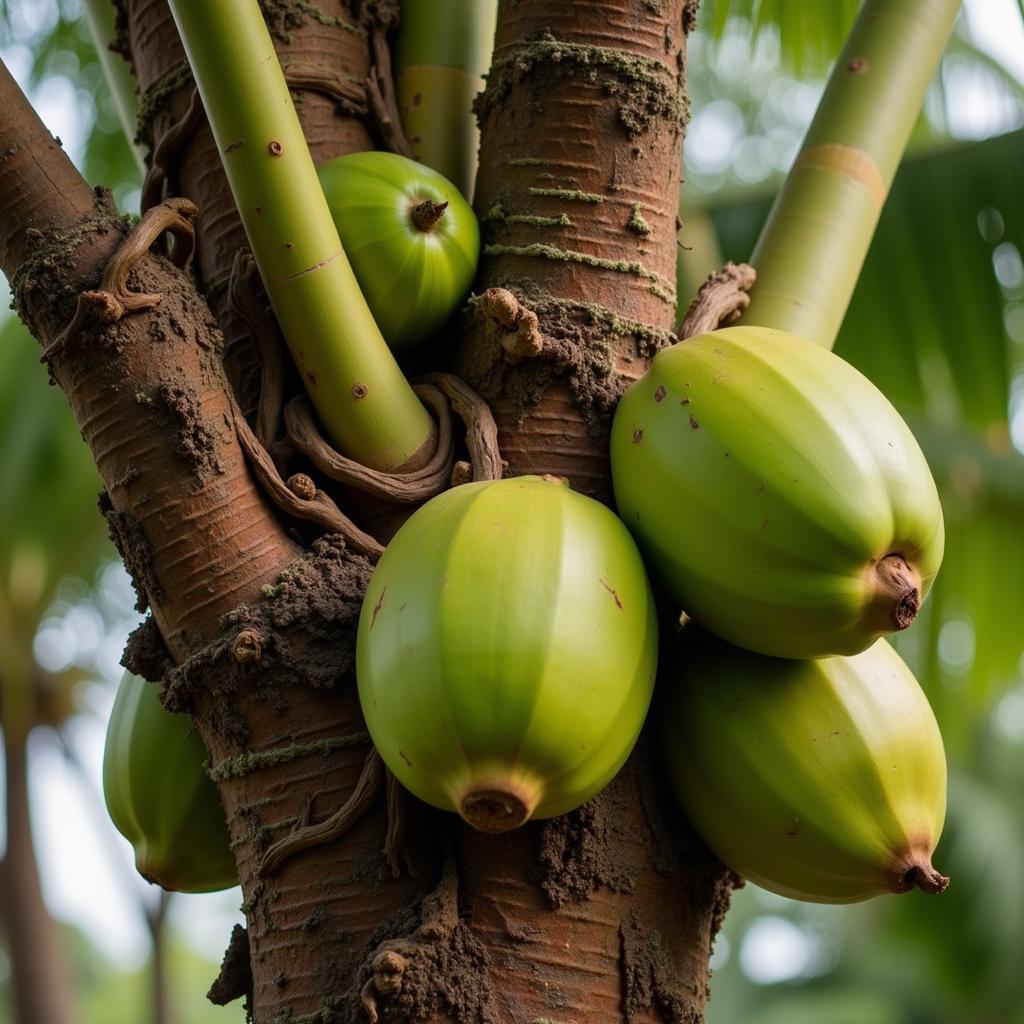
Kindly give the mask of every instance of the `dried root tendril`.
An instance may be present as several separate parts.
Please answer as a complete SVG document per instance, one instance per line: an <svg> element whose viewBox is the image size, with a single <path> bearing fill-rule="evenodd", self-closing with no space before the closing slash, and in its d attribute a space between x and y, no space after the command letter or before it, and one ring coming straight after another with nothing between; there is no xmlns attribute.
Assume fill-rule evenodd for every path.
<svg viewBox="0 0 1024 1024"><path fill-rule="evenodd" d="M438 443L434 454L424 468L408 473L389 473L371 469L338 453L320 433L308 399L300 395L290 401L283 412L288 443L329 478L380 499L399 504L419 503L441 492L453 482L453 472L459 467L454 461L452 410L463 422L466 429L466 446L470 456L471 480L501 479L503 465L497 440L497 427L489 407L478 395L458 378L450 374L432 373L419 378L414 386L418 396L435 412L438 423Z"/></svg>
<svg viewBox="0 0 1024 1024"><path fill-rule="evenodd" d="M407 797L406 792L390 770L386 770L386 780L388 823L384 844L384 855L394 878L400 877L403 866L409 875L414 877L418 875L405 842L407 811Z"/></svg>
<svg viewBox="0 0 1024 1024"><path fill-rule="evenodd" d="M501 480L505 465L500 455L497 426L488 404L459 378L451 374L431 373L417 378L420 383L434 386L444 393L454 411L466 426L466 446L470 456L473 481Z"/></svg>
<svg viewBox="0 0 1024 1024"><path fill-rule="evenodd" d="M729 261L724 268L711 274L699 290L697 295L691 303L678 332L679 339L683 340L712 331L736 321L750 303L749 290L756 280L756 271L748 264L735 264Z"/></svg>
<svg viewBox="0 0 1024 1024"><path fill-rule="evenodd" d="M203 108L197 87L193 86L186 111L180 120L166 130L155 145L142 188L140 207L143 212L148 211L163 200L166 185L174 181L177 162L183 145L192 137L202 120Z"/></svg>
<svg viewBox="0 0 1024 1024"><path fill-rule="evenodd" d="M284 512L294 518L313 523L328 533L340 534L349 548L375 561L383 552L383 545L354 524L323 491L317 490L312 499L302 497L291 489L282 477L266 449L262 445L238 408L234 412L235 427L239 441L259 482L271 500Z"/></svg>
<svg viewBox="0 0 1024 1024"><path fill-rule="evenodd" d="M284 411L285 426L289 443L327 477L375 497L398 504L408 504L421 502L443 490L447 484L453 459L452 423L449 405L443 393L437 388L428 386L416 388L418 396L436 413L438 424L437 448L428 463L420 469L409 473L388 473L372 469L340 454L320 434L308 397L302 395L290 400Z"/></svg>
<svg viewBox="0 0 1024 1024"><path fill-rule="evenodd" d="M350 831L372 806L383 786L385 778L385 768L376 750L371 750L364 763L362 772L351 795L342 807L326 819L316 824L310 824L312 810L311 803L307 803L302 817L290 834L272 844L265 852L258 869L259 876L264 879L275 872L286 860L304 850L335 841Z"/></svg>
<svg viewBox="0 0 1024 1024"><path fill-rule="evenodd" d="M386 37L386 29L379 24L374 24L370 38L372 64L370 74L365 81L365 91L369 110L381 141L386 149L399 155L412 159L414 154L402 128L395 89L390 52Z"/></svg>
<svg viewBox="0 0 1024 1024"><path fill-rule="evenodd" d="M369 112L366 93L362 84L353 78L344 75L339 71L323 67L316 64L301 62L292 62L282 66L286 82L290 90L318 92L334 101L343 112L352 116L366 117Z"/></svg>
<svg viewBox="0 0 1024 1024"><path fill-rule="evenodd" d="M40 361L47 362L60 352L78 333L90 315L105 323L115 323L128 313L151 309L162 301L162 293L131 292L127 285L127 278L137 262L145 256L153 244L167 231L175 238L170 258L180 268L186 267L194 253L195 239L194 221L199 209L187 198L175 198L166 201L148 211L126 237L105 268L98 290L83 291L79 296L75 313L70 323L43 352Z"/></svg>
<svg viewBox="0 0 1024 1024"><path fill-rule="evenodd" d="M236 254L230 275L228 301L232 309L243 321L257 350L261 364L261 380L255 430L257 438L265 448L272 451L280 436L286 372L283 340L272 315L255 260L250 250L241 248Z"/></svg>

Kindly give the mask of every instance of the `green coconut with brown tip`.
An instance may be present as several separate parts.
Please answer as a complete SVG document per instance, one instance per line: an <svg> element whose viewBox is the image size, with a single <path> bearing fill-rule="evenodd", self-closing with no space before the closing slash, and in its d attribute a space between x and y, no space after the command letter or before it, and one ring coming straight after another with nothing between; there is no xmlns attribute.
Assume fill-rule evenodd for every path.
<svg viewBox="0 0 1024 1024"><path fill-rule="evenodd" d="M941 565L944 537L942 510L930 469L908 426L880 391L858 371L825 348L783 331L741 325L702 335L660 352L646 375L627 391L616 410L611 437L612 476L619 512L680 607L709 630L740 647L777 657L806 658L859 653L884 635L910 626Z"/></svg>
<svg viewBox="0 0 1024 1024"><path fill-rule="evenodd" d="M637 549L625 528L607 508L553 478L522 477L498 482L464 484L435 497L412 516L392 540L376 568L363 603L357 642L357 675L360 700L370 734L385 763L405 787L431 805L458 813L480 831L499 832L574 809L598 793L619 770L637 739L651 699L657 652L656 614L651 590Z"/></svg>
<svg viewBox="0 0 1024 1024"><path fill-rule="evenodd" d="M103 787L107 807L115 827L133 845L137 870L149 881L171 891L206 892L229 888L239 883L227 826L216 786L206 775L207 752L188 715L169 713L159 702L159 687L127 672L121 681L109 721L103 760Z"/></svg>
<svg viewBox="0 0 1024 1024"><path fill-rule="evenodd" d="M669 666L664 666L658 688L663 700L659 717L669 780L695 829L722 863L765 888L791 898L824 903L848 903L916 888L932 894L944 891L949 881L931 864L946 812L946 764L941 735L925 694L895 651L882 639L856 657L799 661L759 656L727 644L694 627L687 627Z"/></svg>

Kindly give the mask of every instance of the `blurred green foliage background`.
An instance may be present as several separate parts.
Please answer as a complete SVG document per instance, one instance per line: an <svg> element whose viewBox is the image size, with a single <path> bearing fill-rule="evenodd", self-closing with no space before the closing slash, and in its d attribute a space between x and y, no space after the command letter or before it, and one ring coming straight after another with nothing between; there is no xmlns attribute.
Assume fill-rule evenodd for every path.
<svg viewBox="0 0 1024 1024"><path fill-rule="evenodd" d="M836 350L880 385L912 423L940 484L948 530L946 563L918 622L897 644L929 694L945 736L951 771L949 820L935 863L954 880L939 900L916 893L849 908L802 905L748 887L739 892L715 951L710 1024L1024 1024L1024 490L1024 12L1015 0L972 0L946 55L886 209ZM98 751L124 636L137 619L94 505L99 480L60 393L48 387L36 346L13 317L0 314L0 728L34 729L30 750L33 808L45 817L55 801L54 750L77 779L101 848L117 842L96 803ZM692 295L708 271L749 255L780 177L794 156L830 63L857 8L856 0L705 0L688 65L694 112L681 205L680 295ZM118 120L77 0L0 1L0 53L91 183L108 185L128 213L138 204L139 172ZM122 918L136 914L137 952L120 958L104 950L100 920L114 913L110 905L60 902L60 872L73 872L77 850L40 850L54 833L34 822L47 899L75 923L62 926L81 1024L151 1021L145 920L154 896L132 877L123 888ZM238 896L172 915L165 955L177 1022L240 1021L239 1008L215 1009L204 1001ZM11 1020L7 997L10 972L0 907L0 1024ZM1017 64L998 50L999 37L1021 51ZM123 847L117 873L132 875Z"/></svg>

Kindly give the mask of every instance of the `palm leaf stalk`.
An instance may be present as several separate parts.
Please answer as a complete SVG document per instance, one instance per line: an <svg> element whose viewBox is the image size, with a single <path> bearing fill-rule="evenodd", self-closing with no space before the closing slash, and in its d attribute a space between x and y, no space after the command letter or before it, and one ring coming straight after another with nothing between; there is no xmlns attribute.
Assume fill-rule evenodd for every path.
<svg viewBox="0 0 1024 1024"><path fill-rule="evenodd" d="M845 314L891 183L960 6L959 0L866 0L833 70L808 134L770 213L751 259L759 275L743 323L787 330L831 348Z"/></svg>
<svg viewBox="0 0 1024 1024"><path fill-rule="evenodd" d="M470 200L476 172L479 135L472 107L474 98L484 87L484 76L490 65L496 24L497 0L403 0L396 49L396 86L404 130L415 158L443 174Z"/></svg>
<svg viewBox="0 0 1024 1024"><path fill-rule="evenodd" d="M388 470L409 465L433 446L434 423L405 379L373 319L340 242L257 0L170 0L172 9L248 239L281 329L326 432L338 449L372 468Z"/></svg>
<svg viewBox="0 0 1024 1024"><path fill-rule="evenodd" d="M145 173L145 159L143 150L135 140L138 129L138 98L135 80L126 61L109 48L116 35L115 22L116 13L113 0L83 0L84 13L103 73L114 102L123 130L141 173Z"/></svg>

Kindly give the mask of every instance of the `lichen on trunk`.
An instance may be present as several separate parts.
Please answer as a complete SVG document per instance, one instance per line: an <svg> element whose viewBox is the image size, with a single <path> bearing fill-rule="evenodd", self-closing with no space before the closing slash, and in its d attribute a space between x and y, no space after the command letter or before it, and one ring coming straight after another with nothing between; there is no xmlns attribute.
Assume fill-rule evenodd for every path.
<svg viewBox="0 0 1024 1024"><path fill-rule="evenodd" d="M460 371L493 403L511 472L550 472L568 477L578 489L608 501L610 496L606 451L607 419L626 384L640 375L655 350L673 341L676 202L688 105L685 90L685 29L692 21L694 4L679 1L655 4L610 0L597 4L573 0L558 5L526 0L501 6L492 72L476 105L483 139L475 202L484 233L479 289L505 287L538 316L545 345L535 361L511 358L495 343L485 309L475 305L460 353Z"/></svg>

